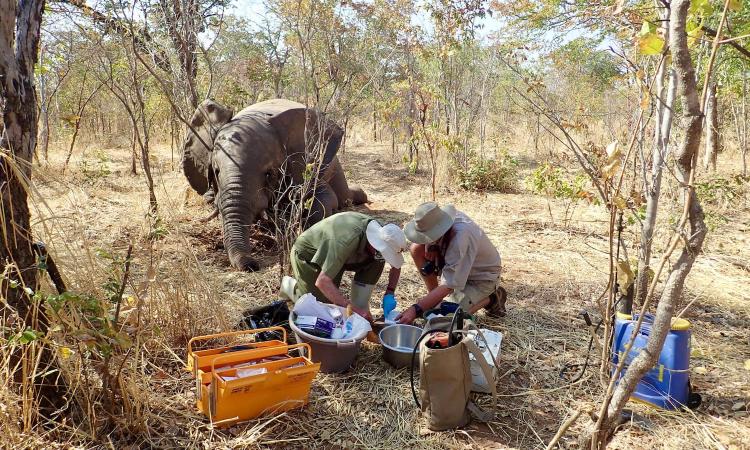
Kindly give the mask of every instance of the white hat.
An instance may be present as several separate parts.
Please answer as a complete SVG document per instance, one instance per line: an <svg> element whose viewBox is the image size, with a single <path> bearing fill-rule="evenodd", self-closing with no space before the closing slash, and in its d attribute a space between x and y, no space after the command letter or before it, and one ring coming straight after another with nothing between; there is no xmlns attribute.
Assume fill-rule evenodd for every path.
<svg viewBox="0 0 750 450"><path fill-rule="evenodd" d="M367 224L366 234L368 241L372 247L376 249L393 268L400 269L404 262L404 259L401 253L407 246L406 238L401 228L394 224L388 224L382 227L376 220L372 220Z"/></svg>

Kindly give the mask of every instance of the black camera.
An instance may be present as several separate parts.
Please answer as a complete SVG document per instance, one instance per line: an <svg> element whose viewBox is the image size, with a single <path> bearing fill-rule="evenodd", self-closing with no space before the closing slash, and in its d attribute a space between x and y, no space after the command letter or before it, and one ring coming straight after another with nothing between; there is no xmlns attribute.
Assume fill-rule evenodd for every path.
<svg viewBox="0 0 750 450"><path fill-rule="evenodd" d="M444 263L440 245L436 244L429 244L426 248L426 252L433 255L434 260L429 258L423 265L420 269L420 273L424 276L434 275L440 275Z"/></svg>
<svg viewBox="0 0 750 450"><path fill-rule="evenodd" d="M434 274L439 274L440 270L437 264L430 260L429 260L425 262L425 263L420 269L420 273L424 276L428 276Z"/></svg>

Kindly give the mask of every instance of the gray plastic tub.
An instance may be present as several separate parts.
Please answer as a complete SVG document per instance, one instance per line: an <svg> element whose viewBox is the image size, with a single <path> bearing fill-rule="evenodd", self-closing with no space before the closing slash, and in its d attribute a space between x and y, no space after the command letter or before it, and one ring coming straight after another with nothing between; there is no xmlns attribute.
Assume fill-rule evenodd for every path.
<svg viewBox="0 0 750 450"><path fill-rule="evenodd" d="M314 336L302 331L295 323L295 313L291 311L289 319L289 324L293 332L298 343L305 343L309 344L312 350L312 361L321 363L320 370L324 373L340 373L346 371L352 366L359 352L362 340L366 337L366 334L358 338L334 339L327 339Z"/></svg>

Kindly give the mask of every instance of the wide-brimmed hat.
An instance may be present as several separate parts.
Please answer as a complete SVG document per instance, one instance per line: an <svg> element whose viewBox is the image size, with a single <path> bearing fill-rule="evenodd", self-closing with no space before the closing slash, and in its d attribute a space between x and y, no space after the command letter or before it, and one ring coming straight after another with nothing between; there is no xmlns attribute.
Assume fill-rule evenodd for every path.
<svg viewBox="0 0 750 450"><path fill-rule="evenodd" d="M368 223L366 230L366 234L369 244L378 251L388 263L391 267L400 269L404 262L404 259L401 253L407 246L406 238L403 231L396 224L388 224L382 227L375 219Z"/></svg>
<svg viewBox="0 0 750 450"><path fill-rule="evenodd" d="M454 222L456 214L456 210L454 206L450 204L440 207L436 202L427 202L418 206L415 213L415 218L404 226L404 232L407 238L412 242L419 244L427 244L435 241L445 234L451 227Z"/></svg>

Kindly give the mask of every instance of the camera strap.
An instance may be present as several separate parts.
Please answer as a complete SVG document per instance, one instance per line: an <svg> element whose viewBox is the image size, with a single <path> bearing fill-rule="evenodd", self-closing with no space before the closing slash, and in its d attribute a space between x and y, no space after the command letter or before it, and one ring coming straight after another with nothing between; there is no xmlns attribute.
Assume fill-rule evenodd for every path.
<svg viewBox="0 0 750 450"><path fill-rule="evenodd" d="M448 246L449 246L452 240L454 233L453 226L444 234L439 247L440 249L437 259L436 264L438 272L441 272L446 263L445 258Z"/></svg>

